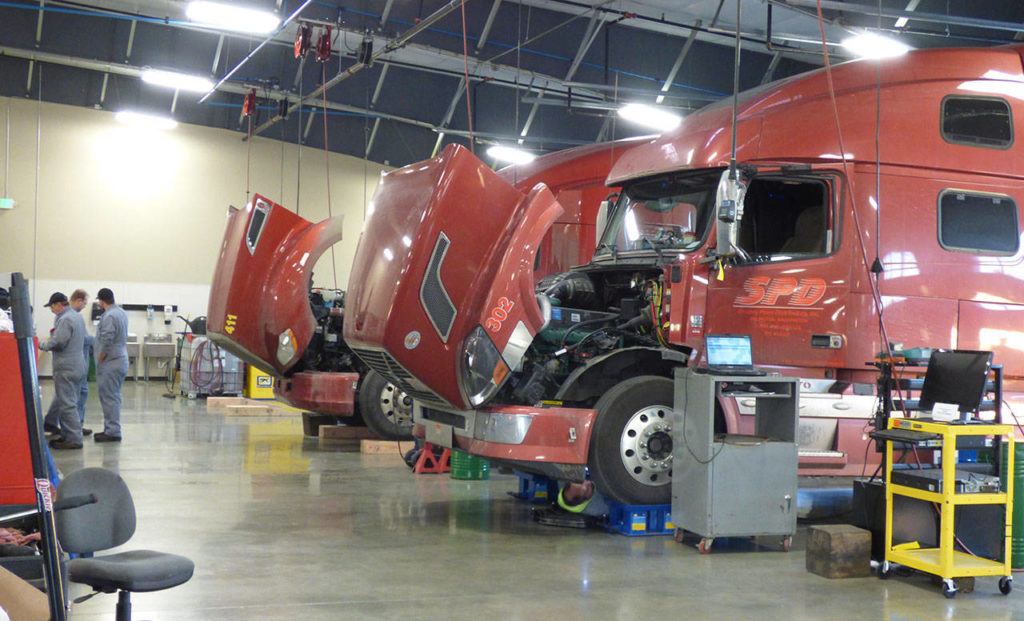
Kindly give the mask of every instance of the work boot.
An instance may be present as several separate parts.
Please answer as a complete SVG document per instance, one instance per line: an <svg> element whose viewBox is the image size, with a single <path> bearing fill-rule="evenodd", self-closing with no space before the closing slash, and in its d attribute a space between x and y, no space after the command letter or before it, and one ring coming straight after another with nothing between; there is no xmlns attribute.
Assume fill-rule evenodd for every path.
<svg viewBox="0 0 1024 621"><path fill-rule="evenodd" d="M89 436L93 434L93 430L86 428L82 427L82 435L85 436Z"/></svg>
<svg viewBox="0 0 1024 621"><path fill-rule="evenodd" d="M95 442L101 443L106 442L121 442L122 438L119 436L113 436L102 432L95 434L94 438Z"/></svg>
<svg viewBox="0 0 1024 621"><path fill-rule="evenodd" d="M54 439L49 442L49 446L54 449L63 450L79 450L83 448L82 443L75 443L67 441L63 438L57 438L59 439Z"/></svg>

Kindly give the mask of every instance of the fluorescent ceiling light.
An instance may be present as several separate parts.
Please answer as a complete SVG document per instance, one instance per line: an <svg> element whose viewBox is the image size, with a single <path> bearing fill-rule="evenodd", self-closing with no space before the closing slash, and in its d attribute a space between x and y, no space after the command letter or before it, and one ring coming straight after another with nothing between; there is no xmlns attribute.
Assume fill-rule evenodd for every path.
<svg viewBox="0 0 1024 621"><path fill-rule="evenodd" d="M212 89L213 85L212 81L203 77L168 71L152 69L147 68L142 71L141 77L144 82L155 85L190 92L206 92Z"/></svg>
<svg viewBox="0 0 1024 621"><path fill-rule="evenodd" d="M271 12L224 3L201 1L194 1L189 3L186 13L191 21L207 26L220 29L251 33L265 34L274 31L280 23L280 18Z"/></svg>
<svg viewBox="0 0 1024 621"><path fill-rule="evenodd" d="M870 32L866 32L844 39L841 43L842 47L859 57L867 59L883 59L897 57L905 54L913 48L899 41Z"/></svg>
<svg viewBox="0 0 1024 621"><path fill-rule="evenodd" d="M486 152L491 157L498 161L513 164L526 164L532 162L536 157L535 155L523 150L511 147L499 145L495 145L488 148Z"/></svg>
<svg viewBox="0 0 1024 621"><path fill-rule="evenodd" d="M141 128L148 128L166 130L177 128L178 123L171 118L147 114L131 111L120 111L115 116L118 121L125 124Z"/></svg>
<svg viewBox="0 0 1024 621"><path fill-rule="evenodd" d="M895 23L895 27L897 28L901 28L905 27L908 23L908 18L904 17L899 17Z"/></svg>
<svg viewBox="0 0 1024 621"><path fill-rule="evenodd" d="M628 121L662 132L677 128L682 121L682 117L661 107L638 103L629 103L618 109L618 115Z"/></svg>

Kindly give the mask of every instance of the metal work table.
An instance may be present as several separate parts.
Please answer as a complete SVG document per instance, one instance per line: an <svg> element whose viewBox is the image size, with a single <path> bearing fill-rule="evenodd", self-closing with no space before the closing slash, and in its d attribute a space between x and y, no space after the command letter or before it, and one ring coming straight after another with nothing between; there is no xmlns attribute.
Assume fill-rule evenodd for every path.
<svg viewBox="0 0 1024 621"><path fill-rule="evenodd" d="M797 378L774 376L725 376L697 373L687 367L676 370L674 404L673 443L672 516L677 528L677 540L685 530L702 537L698 547L701 553L708 553L715 537L781 536L783 549L788 550L797 525L797 449L796 440L799 406L799 387ZM754 435L715 434L715 406L719 395L756 400Z"/></svg>

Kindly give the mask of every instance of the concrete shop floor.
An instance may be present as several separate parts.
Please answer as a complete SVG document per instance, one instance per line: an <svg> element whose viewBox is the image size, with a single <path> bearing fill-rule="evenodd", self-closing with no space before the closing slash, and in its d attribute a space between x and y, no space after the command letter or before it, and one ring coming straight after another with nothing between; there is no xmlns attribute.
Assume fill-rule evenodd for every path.
<svg viewBox="0 0 1024 621"><path fill-rule="evenodd" d="M83 451L55 453L64 473L90 465L118 470L134 493L139 528L125 549L144 548L187 554L197 564L194 579L177 589L133 596L136 620L421 619L715 619L1024 619L1024 582L1009 598L998 594L995 578L978 579L976 590L949 601L923 575L882 581L874 577L832 581L805 572L803 527L790 554L743 544L705 556L667 537L638 538L541 526L531 521L529 506L506 495L517 485L513 477L498 475L485 482L459 482L442 475L413 475L396 455L364 455L302 438L300 417L250 418L208 414L203 400L164 399L162 383L126 383L123 444L97 444L88 438ZM113 619L116 595L100 595L74 607L71 620ZM94 385L88 402L87 425L99 432L101 415ZM44 382L44 408L52 395L51 382ZM71 595L82 596L88 589L75 584Z"/></svg>

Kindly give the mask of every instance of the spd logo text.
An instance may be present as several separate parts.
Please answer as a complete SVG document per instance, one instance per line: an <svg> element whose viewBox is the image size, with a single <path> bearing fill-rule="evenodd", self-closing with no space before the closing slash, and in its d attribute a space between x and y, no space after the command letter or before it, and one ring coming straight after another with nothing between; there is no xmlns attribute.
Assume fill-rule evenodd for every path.
<svg viewBox="0 0 1024 621"><path fill-rule="evenodd" d="M809 308L821 301L826 291L826 283L824 279L818 278L808 278L774 277L761 276L748 278L743 284L744 294L735 300L735 306L742 307L768 307Z"/></svg>

